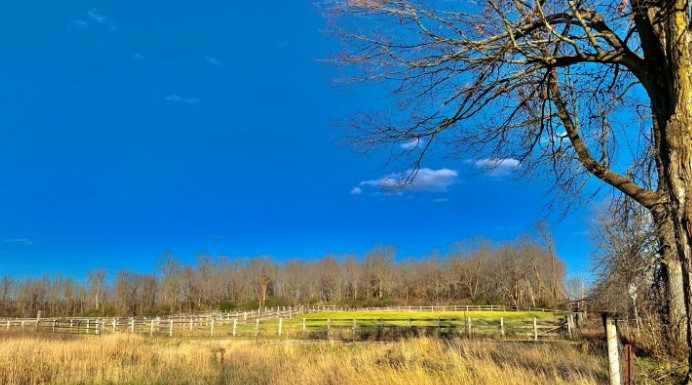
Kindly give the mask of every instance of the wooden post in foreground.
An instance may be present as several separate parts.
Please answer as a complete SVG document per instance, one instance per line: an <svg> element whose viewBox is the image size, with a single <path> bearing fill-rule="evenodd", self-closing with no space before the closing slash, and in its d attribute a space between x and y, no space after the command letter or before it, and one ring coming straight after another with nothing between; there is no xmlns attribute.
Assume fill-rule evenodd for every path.
<svg viewBox="0 0 692 385"><path fill-rule="evenodd" d="M615 320L607 313L602 313L603 320L606 332L609 367L609 385L621 385L620 361L619 354L618 345L617 328Z"/></svg>
<svg viewBox="0 0 692 385"><path fill-rule="evenodd" d="M173 334L173 321L172 317L169 321L169 336L170 338Z"/></svg>
<svg viewBox="0 0 692 385"><path fill-rule="evenodd" d="M538 337L537 320L535 316L533 319L533 327L534 341L538 341Z"/></svg>
<svg viewBox="0 0 692 385"><path fill-rule="evenodd" d="M282 336L283 328L283 318L281 317L279 318L278 331L278 336Z"/></svg>
<svg viewBox="0 0 692 385"><path fill-rule="evenodd" d="M238 319L236 317L233 322L232 336L235 337L236 337L237 327L237 323Z"/></svg>

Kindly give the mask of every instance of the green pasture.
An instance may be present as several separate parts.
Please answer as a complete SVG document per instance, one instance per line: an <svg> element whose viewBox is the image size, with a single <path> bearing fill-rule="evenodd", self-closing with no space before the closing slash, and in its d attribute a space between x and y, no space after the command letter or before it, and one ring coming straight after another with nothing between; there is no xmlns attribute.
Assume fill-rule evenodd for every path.
<svg viewBox="0 0 692 385"><path fill-rule="evenodd" d="M370 319L377 320L381 319L385 320L400 319L428 319L451 318L468 318L477 319L492 318L496 319L501 318L528 318L547 319L563 318L563 315L550 312L532 311L447 311L410 311L385 310L381 311L331 311L311 313L296 315L297 318L316 319Z"/></svg>
<svg viewBox="0 0 692 385"><path fill-rule="evenodd" d="M494 332L498 329L502 317L506 330L523 330L532 328L532 319L536 318L537 322L544 324L558 323L564 319L563 315L550 312L529 311L404 311L388 310L390 311L326 311L313 313L297 314L290 318L282 318L282 329L284 334L302 333L304 324L307 331L326 331L330 328L334 329L351 329L355 318L357 330L375 329L381 327L409 327L420 328L441 327L447 330L466 330L469 318L474 329L480 332L484 330ZM277 334L278 330L279 320L275 318L261 320L258 332L254 321L239 322L236 331L238 335L270 335ZM221 333L230 333L231 325L221 325L216 329Z"/></svg>

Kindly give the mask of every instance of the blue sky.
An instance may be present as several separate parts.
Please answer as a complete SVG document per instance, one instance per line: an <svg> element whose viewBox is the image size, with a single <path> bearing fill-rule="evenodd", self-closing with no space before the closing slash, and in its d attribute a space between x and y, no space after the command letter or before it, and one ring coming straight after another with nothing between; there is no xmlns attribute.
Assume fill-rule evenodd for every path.
<svg viewBox="0 0 692 385"><path fill-rule="evenodd" d="M280 258L321 256L327 253L363 252L377 244L395 244L401 256L419 256L435 249L445 251L452 243L477 236L506 241L528 230L545 215L547 180L513 180L518 165L510 162L494 171L466 158L430 157L414 181L414 187L394 195L384 187L407 170L403 163L386 164L383 153L360 155L344 144L344 133L332 123L354 112L378 106L382 93L366 87L351 89L335 86L336 69L320 60L339 50L337 41L321 32L325 25L311 1L230 2L226 1L173 2L74 1L66 2L6 0L0 3L0 33L5 36L0 64L0 134L0 274L33 275L48 273L80 275L95 267L153 272L159 255L168 250L191 262L199 252L237 256L269 254ZM594 215L592 207L585 207L564 221L550 217L558 249L573 274L587 270L590 250L586 233Z"/></svg>

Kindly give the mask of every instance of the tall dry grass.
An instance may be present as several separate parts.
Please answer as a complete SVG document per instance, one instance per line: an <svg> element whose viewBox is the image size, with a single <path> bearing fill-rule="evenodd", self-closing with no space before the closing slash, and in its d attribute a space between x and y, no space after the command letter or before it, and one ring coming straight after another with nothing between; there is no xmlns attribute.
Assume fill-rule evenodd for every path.
<svg viewBox="0 0 692 385"><path fill-rule="evenodd" d="M0 385L53 384L275 384L298 385L321 384L368 384L456 384L500 385L519 384L601 384L606 378L604 359L583 353L576 346L564 344L522 344L459 340L450 342L433 339L418 339L392 343L343 344L331 343L246 342L198 341L151 339L127 335L75 338L60 340L35 337L14 337L0 340Z"/></svg>

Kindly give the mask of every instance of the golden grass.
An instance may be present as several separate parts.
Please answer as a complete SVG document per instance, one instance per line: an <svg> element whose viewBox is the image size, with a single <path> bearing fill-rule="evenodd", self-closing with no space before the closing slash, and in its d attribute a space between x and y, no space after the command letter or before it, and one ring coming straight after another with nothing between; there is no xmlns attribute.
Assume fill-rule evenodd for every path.
<svg viewBox="0 0 692 385"><path fill-rule="evenodd" d="M99 337L83 337L60 340L37 337L14 337L0 340L0 385L56 384L274 384L299 385L322 384L365 384L369 385L392 384L476 384L480 385L543 384L602 384L606 376L604 359L581 353L575 346L567 344L500 343L460 340L450 342L434 339L414 339L401 342L353 344L323 343L198 341L175 339L151 339L127 335L112 335Z"/></svg>

